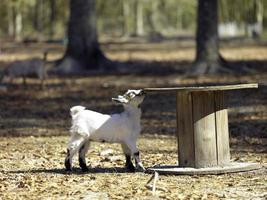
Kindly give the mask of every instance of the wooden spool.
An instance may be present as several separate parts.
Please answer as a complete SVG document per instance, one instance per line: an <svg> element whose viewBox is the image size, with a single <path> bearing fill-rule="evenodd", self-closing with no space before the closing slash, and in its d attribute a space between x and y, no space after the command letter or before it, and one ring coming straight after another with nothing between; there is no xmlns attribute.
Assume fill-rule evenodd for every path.
<svg viewBox="0 0 267 200"><path fill-rule="evenodd" d="M159 173L184 174L215 174L250 170L259 168L260 166L254 163L231 163L230 160L229 135L228 128L228 116L225 98L225 90L233 90L240 89L257 88L259 84L241 84L239 85L211 86L199 87L160 88L145 88L145 92L158 92L175 91L176 93L177 132L178 144L178 158L179 166L163 166L149 169L148 171L158 171Z"/></svg>

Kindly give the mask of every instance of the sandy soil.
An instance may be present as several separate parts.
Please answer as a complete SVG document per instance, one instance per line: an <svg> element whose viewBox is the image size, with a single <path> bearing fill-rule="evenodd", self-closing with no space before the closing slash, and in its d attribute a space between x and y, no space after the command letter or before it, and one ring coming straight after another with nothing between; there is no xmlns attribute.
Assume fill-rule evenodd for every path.
<svg viewBox="0 0 267 200"><path fill-rule="evenodd" d="M223 55L238 67L240 63L246 63L249 69L255 69L253 73L191 77L184 77L183 73L194 57L193 42L166 42L157 44L105 43L103 47L109 57L126 63L130 71L119 74L99 74L83 77L62 77L50 76L43 91L39 89L39 80L30 79L26 88L21 84L21 80L17 79L13 85L8 85L8 92L0 91L0 187L0 199L82 199L87 196L100 195L99 200L107 197L111 199L267 199L267 181L266 174L267 150L267 88L266 84L267 76L267 51L265 46L257 44L241 45L225 45L222 49ZM124 169L124 158L119 145L111 144L94 143L87 157L92 168L89 173L82 173L77 167L72 174L66 174L63 168L63 164L70 123L69 110L71 106L80 104L98 112L112 113L122 111L121 107L112 103L110 99L130 88L177 86L218 84L247 83L256 82L260 83L260 89L229 92L229 122L232 160L242 162L258 162L264 167L260 170L247 173L238 173L222 175L194 176L161 176L157 183L156 195L152 197L152 192L144 186L152 175L140 173L126 173ZM145 167L149 167L157 164L177 164L177 145L175 135L176 130L175 111L175 96L169 93L164 95L152 94L147 96L142 106L143 112L142 123L143 129L139 144ZM25 47L10 43L4 43L1 50L0 61L0 68L6 67L11 61L18 59L27 59L34 56L41 56L43 49L50 49L49 60L61 57L64 47L53 44L32 44ZM100 157L100 152L112 148L112 154Z"/></svg>

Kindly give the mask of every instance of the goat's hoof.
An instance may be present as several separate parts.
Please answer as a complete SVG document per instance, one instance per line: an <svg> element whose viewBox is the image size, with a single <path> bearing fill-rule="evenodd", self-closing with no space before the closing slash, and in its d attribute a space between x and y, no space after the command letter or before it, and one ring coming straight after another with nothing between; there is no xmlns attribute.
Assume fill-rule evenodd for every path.
<svg viewBox="0 0 267 200"><path fill-rule="evenodd" d="M126 168L128 172L135 172L135 167L132 165L127 165Z"/></svg>
<svg viewBox="0 0 267 200"><path fill-rule="evenodd" d="M66 167L65 172L68 173L72 172L72 169L71 168L67 168Z"/></svg>
<svg viewBox="0 0 267 200"><path fill-rule="evenodd" d="M82 168L82 172L88 172L89 170L89 168L87 167L82 167L81 170Z"/></svg>
<svg viewBox="0 0 267 200"><path fill-rule="evenodd" d="M142 166L137 166L136 169L137 172L145 172L147 170Z"/></svg>

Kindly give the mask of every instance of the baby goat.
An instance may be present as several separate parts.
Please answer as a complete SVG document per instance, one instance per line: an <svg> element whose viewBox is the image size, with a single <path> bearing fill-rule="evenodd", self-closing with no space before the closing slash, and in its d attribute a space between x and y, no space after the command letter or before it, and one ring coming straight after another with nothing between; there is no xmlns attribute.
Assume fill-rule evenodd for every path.
<svg viewBox="0 0 267 200"><path fill-rule="evenodd" d="M70 109L72 120L72 125L70 130L71 136L67 150L67 155L65 159L65 166L67 171L71 171L72 161L74 154L78 152L79 154L79 165L83 171L88 171L88 167L86 166L85 155L88 150L91 141L107 142L116 143L120 143L126 158L126 168L131 171L135 171L135 168L131 160L131 156L133 156L135 160L137 170L145 170L140 159L139 151L136 145L136 141L141 131L140 119L141 121L141 111L140 104L144 101L145 94L143 90L128 90L123 96L119 95L118 98L112 98L113 101L120 103L124 106L124 112L118 114L108 115L88 110L84 107L80 106L75 106Z"/></svg>
<svg viewBox="0 0 267 200"><path fill-rule="evenodd" d="M11 78L11 82L12 82L14 78L21 77L23 78L23 82L25 86L26 84L26 77L36 77L41 80L41 84L42 88L44 85L44 81L47 77L47 74L45 66L47 57L47 52L44 52L44 56L43 59L36 58L30 59L32 60L20 61L16 61L9 65L3 72L1 76L1 82L4 77L9 77L10 80Z"/></svg>

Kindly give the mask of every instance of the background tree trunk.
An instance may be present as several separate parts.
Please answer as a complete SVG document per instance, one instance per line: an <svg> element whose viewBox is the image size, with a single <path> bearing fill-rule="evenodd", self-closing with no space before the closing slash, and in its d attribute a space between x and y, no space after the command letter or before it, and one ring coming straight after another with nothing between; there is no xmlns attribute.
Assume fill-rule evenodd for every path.
<svg viewBox="0 0 267 200"><path fill-rule="evenodd" d="M148 31L149 40L152 42L158 42L162 40L163 38L162 34L161 33L161 28L162 30L161 23L161 17L160 4L161 2L157 0L152 0L151 3L151 11L148 15L148 20L149 33Z"/></svg>
<svg viewBox="0 0 267 200"><path fill-rule="evenodd" d="M68 27L68 43L66 52L57 69L59 73L79 73L85 70L105 68L110 66L110 62L104 55L100 48L98 41L96 25L95 0L70 0L70 17Z"/></svg>
<svg viewBox="0 0 267 200"><path fill-rule="evenodd" d="M50 5L50 15L49 34L50 40L52 40L54 36L55 32L55 28L56 14L56 4L55 0L51 0L49 1Z"/></svg>
<svg viewBox="0 0 267 200"><path fill-rule="evenodd" d="M15 36L14 34L15 41L19 42L20 40L21 42L22 36L23 25L22 18L22 11L21 13L22 9L20 7L20 2L18 2L15 6L13 11L14 15L13 18L14 16L14 26L15 24L14 31Z"/></svg>
<svg viewBox="0 0 267 200"><path fill-rule="evenodd" d="M218 0L199 0L198 3L197 31L196 36L196 59L194 63L190 72L189 73L194 75L201 74L213 74L222 71L228 71L223 67L227 65L225 60L221 56L219 52L218 24Z"/></svg>
<svg viewBox="0 0 267 200"><path fill-rule="evenodd" d="M254 0L255 7L255 11L256 25L257 26L256 31L257 37L259 37L262 33L263 29L263 25L264 9L262 0Z"/></svg>
<svg viewBox="0 0 267 200"><path fill-rule="evenodd" d="M14 13L15 11L13 3L12 5L11 3L8 7L7 11L8 13L8 35L9 37L13 37L14 39L15 35L15 30L14 17Z"/></svg>
<svg viewBox="0 0 267 200"><path fill-rule="evenodd" d="M140 36L144 35L144 28L143 13L143 2L139 0L136 0L136 33L139 37Z"/></svg>
<svg viewBox="0 0 267 200"><path fill-rule="evenodd" d="M23 25L22 20L22 15L20 7L20 2L11 2L8 6L7 14L8 22L8 31L7 29L8 36L12 37L15 41L21 41Z"/></svg>
<svg viewBox="0 0 267 200"><path fill-rule="evenodd" d="M123 9L124 25L124 35L125 37L129 37L131 34L131 15L130 10L131 10L130 6L130 2L127 0L128 1L123 0Z"/></svg>
<svg viewBox="0 0 267 200"><path fill-rule="evenodd" d="M43 30L43 4L42 6L43 2L42 0L36 0L34 8L34 14L33 25L34 29L38 32L42 32Z"/></svg>

